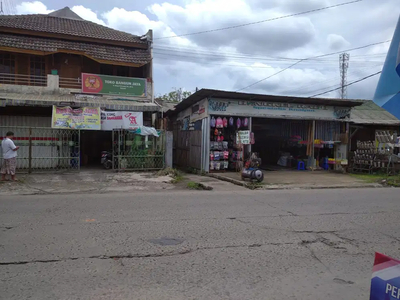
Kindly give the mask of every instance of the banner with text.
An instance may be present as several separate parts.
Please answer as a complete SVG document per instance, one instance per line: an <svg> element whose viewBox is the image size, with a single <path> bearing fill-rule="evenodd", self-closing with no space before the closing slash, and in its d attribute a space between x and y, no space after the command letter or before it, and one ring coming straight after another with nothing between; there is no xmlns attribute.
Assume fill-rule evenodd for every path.
<svg viewBox="0 0 400 300"><path fill-rule="evenodd" d="M110 131L114 129L136 129L141 126L143 126L143 112L125 112L121 111L111 112L101 111L101 129L106 131Z"/></svg>
<svg viewBox="0 0 400 300"><path fill-rule="evenodd" d="M101 75L82 73L82 93L97 94L106 94L121 95L142 97L146 97L146 79L140 78L135 78Z"/></svg>
<svg viewBox="0 0 400 300"><path fill-rule="evenodd" d="M350 113L350 108L319 105L295 103L274 102L254 101L236 100L214 99L210 99L208 105L208 113L212 115L240 116L253 117L273 117L278 118L282 117L318 119L327 120L344 119L349 117Z"/></svg>
<svg viewBox="0 0 400 300"><path fill-rule="evenodd" d="M61 107L53 106L52 121L52 128L74 129L101 130L100 108L86 107L75 109L68 107Z"/></svg>
<svg viewBox="0 0 400 300"><path fill-rule="evenodd" d="M375 253L375 259L371 283L370 300L389 300L400 299L400 261L389 257L379 253Z"/></svg>

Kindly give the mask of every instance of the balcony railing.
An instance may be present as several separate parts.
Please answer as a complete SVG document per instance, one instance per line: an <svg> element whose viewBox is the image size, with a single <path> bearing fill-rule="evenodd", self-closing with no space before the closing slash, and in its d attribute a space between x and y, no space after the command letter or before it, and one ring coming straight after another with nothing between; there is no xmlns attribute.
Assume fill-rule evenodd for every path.
<svg viewBox="0 0 400 300"><path fill-rule="evenodd" d="M80 89L82 85L81 82L81 78L68 78L60 77L59 80L59 87L62 88L79 89Z"/></svg>
<svg viewBox="0 0 400 300"><path fill-rule="evenodd" d="M30 75L16 74L0 73L0 83L3 84L19 85L38 86L47 86L47 76L40 76Z"/></svg>

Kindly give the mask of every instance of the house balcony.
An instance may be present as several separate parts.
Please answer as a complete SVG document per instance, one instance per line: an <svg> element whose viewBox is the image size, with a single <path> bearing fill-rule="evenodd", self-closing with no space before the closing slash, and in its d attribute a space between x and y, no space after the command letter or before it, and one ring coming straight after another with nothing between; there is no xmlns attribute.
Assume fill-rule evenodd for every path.
<svg viewBox="0 0 400 300"><path fill-rule="evenodd" d="M93 89L87 88L88 84L84 85L84 90L82 90L82 78L86 77L70 78L61 77L58 75L49 74L46 76L40 76L17 74L10 74L0 73L0 93L43 94L59 94L63 95L68 94L83 94L81 93L100 95L104 94L118 96L133 97L148 101L152 99L152 85L151 80L147 80L142 78L116 77L114 84L106 79L101 84L104 90L104 92L95 84ZM145 82L143 90L143 93L138 93L136 89L133 88L131 93L129 82ZM103 75L94 75L94 77L100 77ZM122 83L118 87L118 83ZM135 87L135 83L131 84Z"/></svg>

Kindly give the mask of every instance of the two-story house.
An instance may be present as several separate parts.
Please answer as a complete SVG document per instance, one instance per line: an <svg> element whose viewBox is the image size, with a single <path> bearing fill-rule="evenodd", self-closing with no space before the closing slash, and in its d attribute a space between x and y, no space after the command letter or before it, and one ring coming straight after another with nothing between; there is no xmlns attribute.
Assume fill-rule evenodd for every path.
<svg viewBox="0 0 400 300"><path fill-rule="evenodd" d="M111 124L106 129L98 122L103 122L105 117L102 112L115 112L111 118L115 123L120 118L128 116L139 125L152 126L155 122L154 118L160 109L153 99L152 60L151 50L152 30L142 36L137 36L84 20L67 7L46 15L0 15L0 136L4 136L5 132L10 130L15 131L17 142L21 145L19 167L32 169L32 163L38 168L58 168L62 165L59 160L66 159L65 165L79 164L83 166L100 163L101 150L111 150L113 141ZM69 144L64 154L60 149L61 144ZM73 155L80 158L71 163ZM91 121L94 125L88 125Z"/></svg>

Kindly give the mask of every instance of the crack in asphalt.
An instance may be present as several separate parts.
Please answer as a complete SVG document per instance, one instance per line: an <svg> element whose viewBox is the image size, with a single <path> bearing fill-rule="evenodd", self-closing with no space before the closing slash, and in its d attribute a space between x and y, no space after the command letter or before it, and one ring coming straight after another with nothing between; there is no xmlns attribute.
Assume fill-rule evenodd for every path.
<svg viewBox="0 0 400 300"><path fill-rule="evenodd" d="M260 244L238 245L232 245L212 247L204 247L193 249L187 249L180 251L165 252L161 253L137 254L108 255L100 255L85 257L71 257L58 259L46 260L17 261L13 262L0 262L0 266L15 265L22 265L38 263L54 263L59 262L72 261L82 259L98 259L105 260L109 259L116 260L123 259L148 258L152 258L167 257L183 255L191 253L196 251L209 250L221 249L242 248L256 248L268 245L273 245L278 246L283 245L294 244L296 243L268 243L264 244Z"/></svg>

